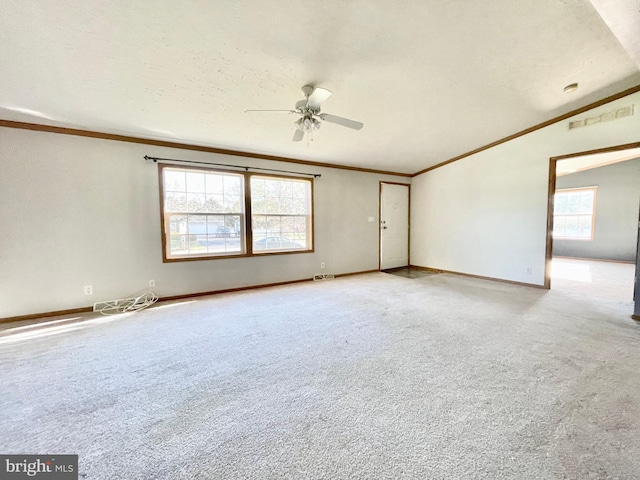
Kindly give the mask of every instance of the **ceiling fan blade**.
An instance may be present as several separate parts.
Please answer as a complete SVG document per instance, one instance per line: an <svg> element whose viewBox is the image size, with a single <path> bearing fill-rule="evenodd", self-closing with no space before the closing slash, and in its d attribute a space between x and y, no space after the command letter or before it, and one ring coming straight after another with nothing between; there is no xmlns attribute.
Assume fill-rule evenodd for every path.
<svg viewBox="0 0 640 480"><path fill-rule="evenodd" d="M319 114L320 118L325 121L343 126L352 129L359 130L363 128L363 123L341 117L329 114Z"/></svg>
<svg viewBox="0 0 640 480"><path fill-rule="evenodd" d="M325 101L331 96L331 92L328 90L323 88L317 87L313 91L309 96L307 100L307 106L314 110L319 110L321 104Z"/></svg>
<svg viewBox="0 0 640 480"><path fill-rule="evenodd" d="M257 110L253 110L246 110L244 111L245 113L250 112L279 112L298 113L294 110L261 110L263 109Z"/></svg>
<svg viewBox="0 0 640 480"><path fill-rule="evenodd" d="M296 129L294 135L291 141L298 142L302 140L304 136L304 132L301 130Z"/></svg>

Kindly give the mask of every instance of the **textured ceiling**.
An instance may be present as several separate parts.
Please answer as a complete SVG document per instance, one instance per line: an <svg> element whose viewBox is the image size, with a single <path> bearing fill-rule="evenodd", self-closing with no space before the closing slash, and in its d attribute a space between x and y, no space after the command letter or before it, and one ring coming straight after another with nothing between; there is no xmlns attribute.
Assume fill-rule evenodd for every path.
<svg viewBox="0 0 640 480"><path fill-rule="evenodd" d="M611 21L609 27L588 0L494 0L487 2L424 0L396 0L294 2L281 0L191 1L3 0L0 6L0 118L124 134L352 166L413 173L640 83L640 70L632 55L625 17L612 2L600 1ZM364 129L356 131L325 123L310 142L292 143L295 116L285 113L243 113L247 109L290 109L302 97L300 86L309 83L333 91L322 111L364 122ZM564 85L579 82L579 91L569 95L563 93Z"/></svg>

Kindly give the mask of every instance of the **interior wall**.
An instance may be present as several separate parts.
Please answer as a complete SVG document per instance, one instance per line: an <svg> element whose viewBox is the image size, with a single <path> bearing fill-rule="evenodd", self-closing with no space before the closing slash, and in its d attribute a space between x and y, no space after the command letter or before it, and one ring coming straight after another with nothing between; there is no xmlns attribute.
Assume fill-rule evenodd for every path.
<svg viewBox="0 0 640 480"><path fill-rule="evenodd" d="M153 290L161 297L312 278L313 273L320 273L320 262L326 262L324 273L340 274L378 269L378 196L380 180L410 182L408 178L182 150L114 141L0 127L0 196L0 226L0 318L91 306L96 301L121 298L148 287L148 280L155 279L157 287ZM142 159L144 155L264 167L321 174L314 184L315 252L273 256L162 263L158 176L157 164ZM84 296L83 285L93 285L94 295ZM367 217L374 217L377 221L369 223Z"/></svg>
<svg viewBox="0 0 640 480"><path fill-rule="evenodd" d="M639 112L640 93L636 93L560 122L556 123L413 178L411 205L411 263L415 265L543 286L544 280L548 194L549 162L551 157L640 141L640 115L595 124L585 127L568 130L569 121L603 113L635 103L635 111ZM455 132L457 136L465 132Z"/></svg>
<svg viewBox="0 0 640 480"><path fill-rule="evenodd" d="M557 177L556 189L597 186L596 207L594 237L593 241L560 239L553 239L553 255L562 256L635 262L638 213L640 202L640 158Z"/></svg>

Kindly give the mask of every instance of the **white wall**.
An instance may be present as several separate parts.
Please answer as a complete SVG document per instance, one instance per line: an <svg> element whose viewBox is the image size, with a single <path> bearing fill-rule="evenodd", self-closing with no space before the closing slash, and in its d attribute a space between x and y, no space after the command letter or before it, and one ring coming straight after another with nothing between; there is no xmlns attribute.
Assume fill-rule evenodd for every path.
<svg viewBox="0 0 640 480"><path fill-rule="evenodd" d="M90 306L95 301L122 298L147 287L149 279L156 279L158 296L168 296L309 278L320 271L320 262L326 262L326 272L338 274L378 269L378 196L380 180L409 182L407 178L204 153L120 142L6 128L0 128L0 318ZM322 174L315 182L315 253L169 263L162 263L157 165L143 160L143 155L256 166ZM83 295L83 285L93 285L94 296ZM373 224L366 221L369 216L377 218Z"/></svg>
<svg viewBox="0 0 640 480"><path fill-rule="evenodd" d="M557 123L413 178L411 204L411 263L415 265L540 285L544 285L549 157L640 141L640 93L636 93L575 117L581 119L634 103L637 115L568 131L568 123L570 119ZM526 274L529 266L533 274ZM461 136L465 132L454 132Z"/></svg>

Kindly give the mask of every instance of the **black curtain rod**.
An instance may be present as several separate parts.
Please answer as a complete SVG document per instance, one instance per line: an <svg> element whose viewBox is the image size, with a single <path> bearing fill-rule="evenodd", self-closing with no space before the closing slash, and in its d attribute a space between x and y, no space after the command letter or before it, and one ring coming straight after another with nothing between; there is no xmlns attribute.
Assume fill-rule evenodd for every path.
<svg viewBox="0 0 640 480"><path fill-rule="evenodd" d="M156 163L159 161L166 161L183 163L196 164L200 164L212 166L220 166L233 168L238 169L243 169L246 171L254 170L275 172L292 174L299 175L312 176L315 178L321 177L321 174L315 174L282 170L265 168L255 167L241 166L228 164L216 163L188 160L153 157L145 155L144 158L146 160L151 160Z"/></svg>

